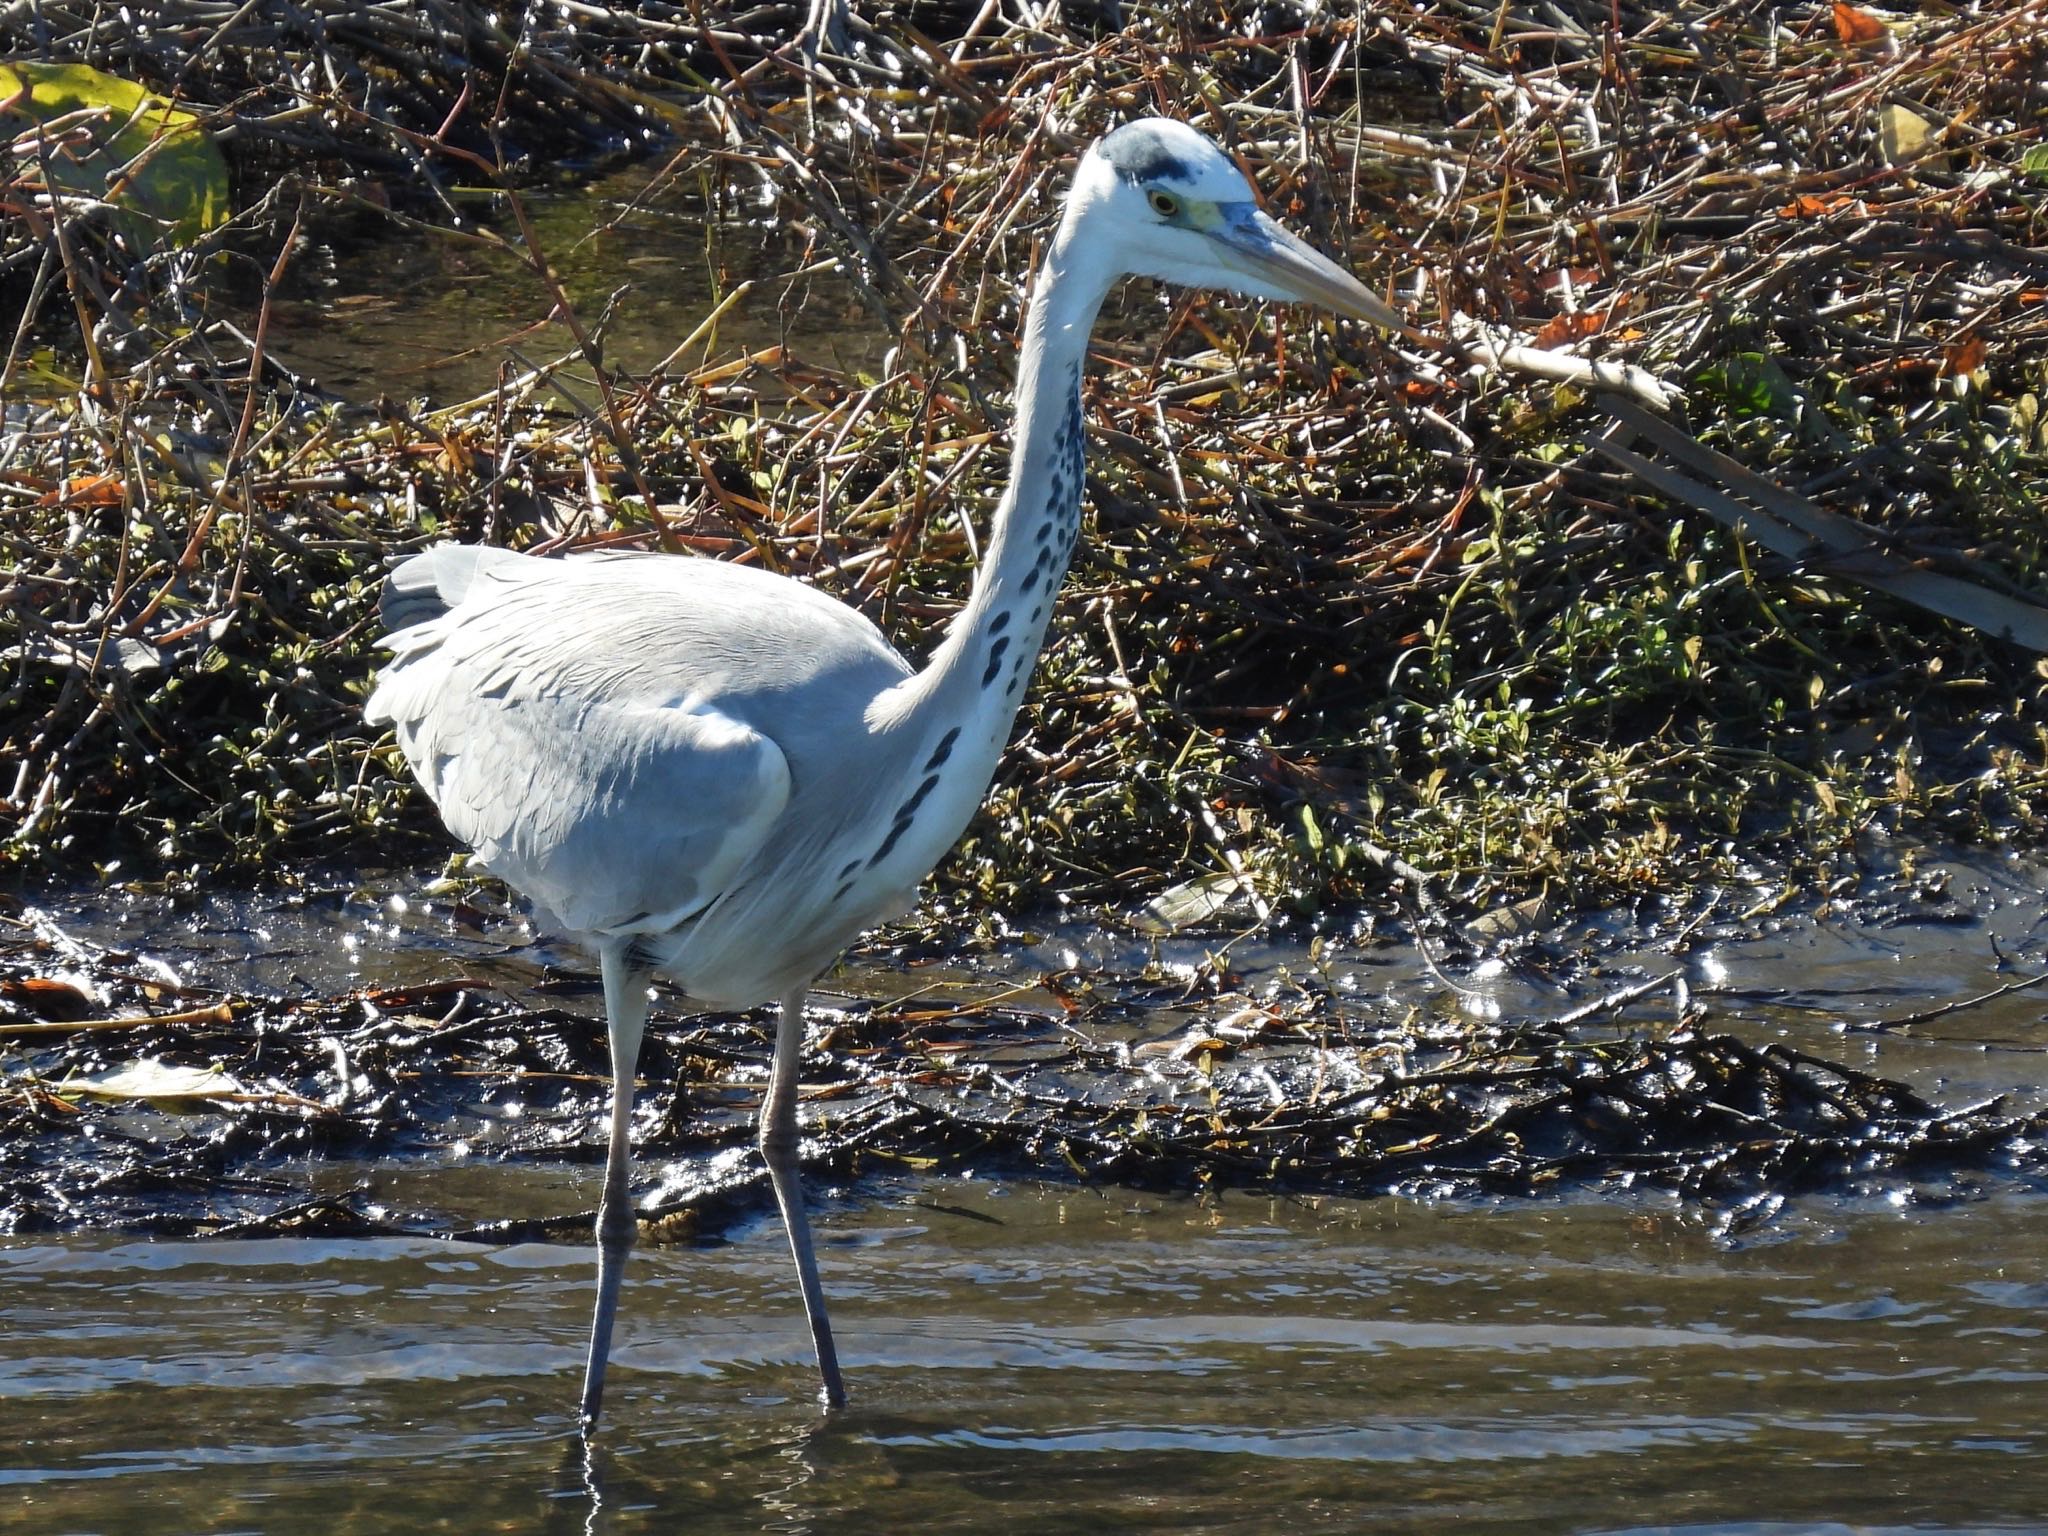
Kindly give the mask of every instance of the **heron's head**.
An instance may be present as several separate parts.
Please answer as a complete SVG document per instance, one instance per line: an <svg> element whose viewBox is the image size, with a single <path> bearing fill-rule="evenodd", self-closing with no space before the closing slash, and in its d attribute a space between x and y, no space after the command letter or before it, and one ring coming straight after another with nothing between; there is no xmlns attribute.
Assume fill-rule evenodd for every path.
<svg viewBox="0 0 2048 1536"><path fill-rule="evenodd" d="M1084 157L1068 200L1062 236L1075 249L1114 263L1116 271L1185 285L1219 288L1251 297L1313 304L1390 329L1400 327L1399 316L1351 275L1258 209L1254 190L1227 155L1199 131L1181 122L1154 118L1131 122L1100 139Z"/></svg>

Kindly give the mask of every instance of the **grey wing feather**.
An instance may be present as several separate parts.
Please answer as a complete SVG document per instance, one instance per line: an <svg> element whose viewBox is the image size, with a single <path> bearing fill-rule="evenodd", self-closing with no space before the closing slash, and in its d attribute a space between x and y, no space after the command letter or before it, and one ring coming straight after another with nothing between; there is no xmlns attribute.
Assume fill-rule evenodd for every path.
<svg viewBox="0 0 2048 1536"><path fill-rule="evenodd" d="M807 731L833 730L829 700L848 694L844 679L885 686L908 670L861 616L795 581L679 557L603 557L558 561L443 546L399 567L386 590L388 609L410 620L388 639L395 654L365 711L369 721L394 725L401 749L453 832L476 849L482 861L578 933L666 931L697 913L726 890L775 829L792 795L793 765L775 736L793 734L803 756ZM814 682L811 710L790 707L791 679Z"/></svg>
<svg viewBox="0 0 2048 1536"><path fill-rule="evenodd" d="M441 616L464 600L481 570L514 568L506 562L525 562L529 557L493 547L446 544L434 547L404 561L389 574L380 597L380 617L387 631L396 632Z"/></svg>

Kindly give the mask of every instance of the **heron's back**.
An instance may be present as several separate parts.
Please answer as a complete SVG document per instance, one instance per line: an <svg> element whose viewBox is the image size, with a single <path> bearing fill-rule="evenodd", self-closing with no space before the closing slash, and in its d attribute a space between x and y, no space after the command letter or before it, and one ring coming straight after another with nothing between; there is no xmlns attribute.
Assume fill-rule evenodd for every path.
<svg viewBox="0 0 2048 1536"><path fill-rule="evenodd" d="M394 726L402 752L450 826L491 870L537 901L568 929L599 940L629 934L678 939L714 906L743 896L760 921L755 947L788 949L790 964L810 964L816 880L793 868L831 842L835 822L872 815L870 705L911 671L865 617L801 583L746 567L684 557L615 554L543 560L499 550L440 545L394 570L382 599L395 659L382 672L365 716ZM677 977L706 1001L740 1001L717 976ZM761 894L771 885L788 886L777 911Z"/></svg>

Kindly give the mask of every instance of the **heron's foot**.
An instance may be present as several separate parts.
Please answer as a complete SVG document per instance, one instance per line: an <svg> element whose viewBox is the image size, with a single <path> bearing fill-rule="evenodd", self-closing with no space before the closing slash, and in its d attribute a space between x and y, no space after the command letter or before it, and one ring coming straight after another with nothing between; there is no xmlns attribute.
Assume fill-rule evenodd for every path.
<svg viewBox="0 0 2048 1536"><path fill-rule="evenodd" d="M818 1398L821 1410L828 1414L844 1409L849 1401L835 1365L831 1373L822 1375Z"/></svg>
<svg viewBox="0 0 2048 1536"><path fill-rule="evenodd" d="M584 1379L578 1410L579 1432L588 1440L599 1419L617 1304L625 1265L637 1227L636 1215L629 1202L607 1202L601 1209L598 1223L599 1241L599 1277Z"/></svg>
<svg viewBox="0 0 2048 1536"><path fill-rule="evenodd" d="M845 1408L847 1395L837 1357L835 1342L821 1292L816 1287L814 1266L812 1284L804 1288L805 1308L817 1358L820 1382L818 1397L822 1409L828 1413Z"/></svg>

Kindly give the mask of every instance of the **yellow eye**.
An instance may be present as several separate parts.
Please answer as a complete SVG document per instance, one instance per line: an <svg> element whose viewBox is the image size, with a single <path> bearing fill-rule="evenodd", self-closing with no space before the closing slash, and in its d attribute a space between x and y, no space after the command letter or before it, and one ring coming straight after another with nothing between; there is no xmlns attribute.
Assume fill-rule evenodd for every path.
<svg viewBox="0 0 2048 1536"><path fill-rule="evenodd" d="M1180 212L1180 206L1176 198L1164 191L1154 189L1149 195L1149 203L1153 210L1163 218L1172 218Z"/></svg>

